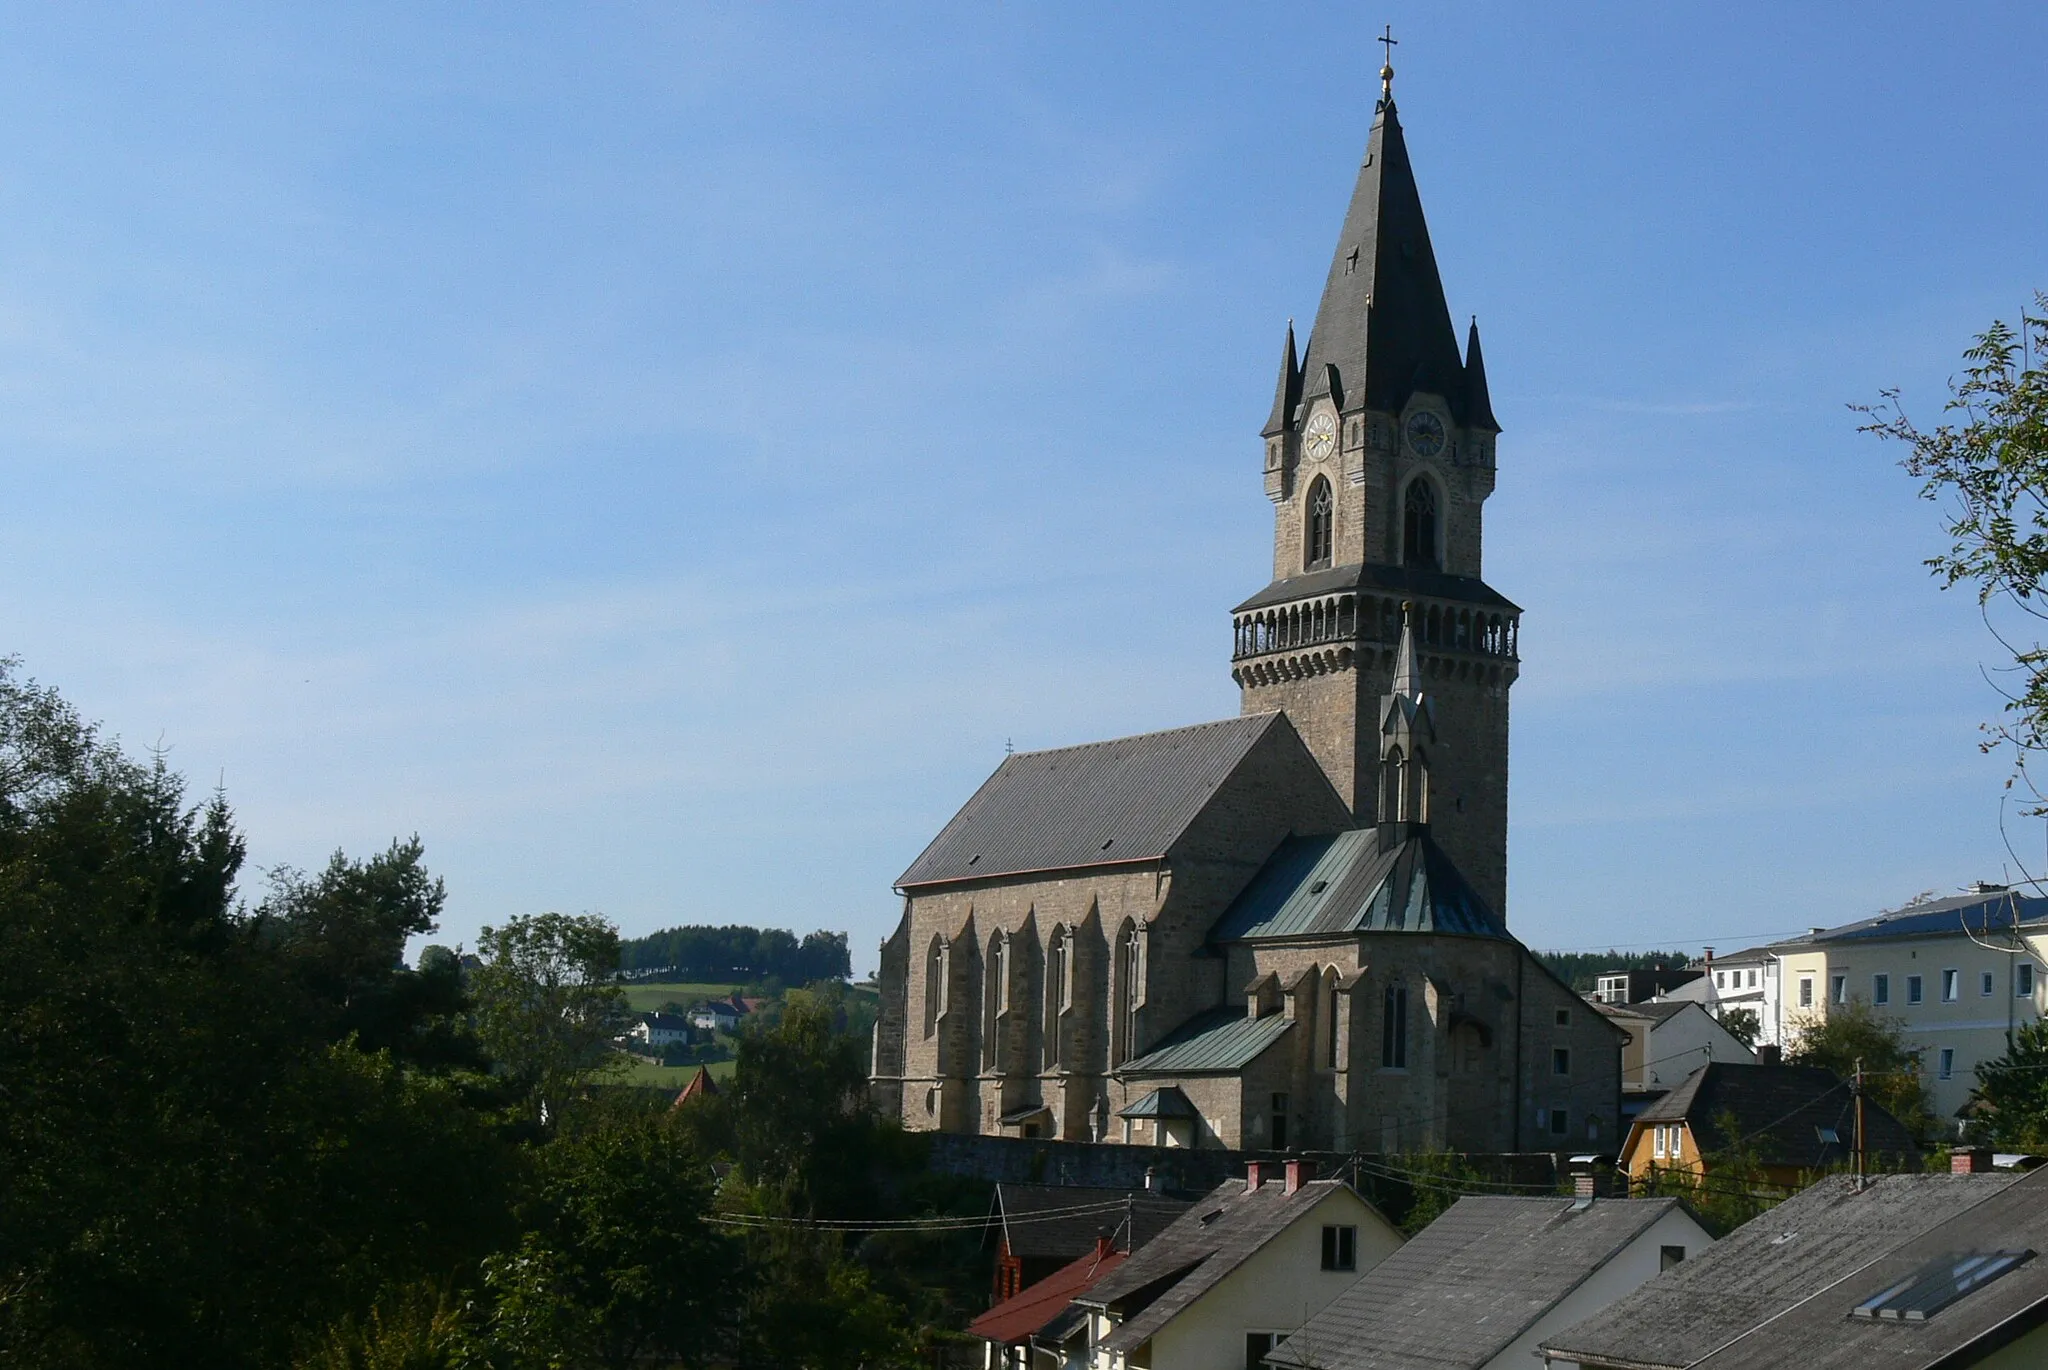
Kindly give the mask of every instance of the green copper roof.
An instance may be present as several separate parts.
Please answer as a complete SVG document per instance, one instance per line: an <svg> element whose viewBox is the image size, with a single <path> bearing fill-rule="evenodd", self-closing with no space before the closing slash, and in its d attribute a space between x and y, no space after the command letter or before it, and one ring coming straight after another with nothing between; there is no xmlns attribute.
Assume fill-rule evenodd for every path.
<svg viewBox="0 0 2048 1370"><path fill-rule="evenodd" d="M1199 1113L1187 1097L1179 1088L1169 1085L1151 1091L1135 1102L1118 1112L1118 1116L1126 1118L1199 1118Z"/></svg>
<svg viewBox="0 0 2048 1370"><path fill-rule="evenodd" d="M1229 1073L1243 1068L1268 1049L1294 1024L1278 1014L1249 1020L1243 1009L1225 1007L1196 1016L1144 1056L1121 1067L1119 1075Z"/></svg>
<svg viewBox="0 0 2048 1370"><path fill-rule="evenodd" d="M1212 929L1211 941L1224 942L1291 936L1323 936L1362 932L1435 932L1507 938L1506 928L1421 827L1389 839L1376 829L1355 829L1332 837L1294 838L1285 842Z"/></svg>

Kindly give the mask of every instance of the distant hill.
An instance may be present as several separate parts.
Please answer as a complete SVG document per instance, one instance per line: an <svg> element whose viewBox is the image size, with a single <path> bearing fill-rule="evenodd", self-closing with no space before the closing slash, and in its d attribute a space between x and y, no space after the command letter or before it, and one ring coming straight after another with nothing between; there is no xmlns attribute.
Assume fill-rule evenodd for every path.
<svg viewBox="0 0 2048 1370"><path fill-rule="evenodd" d="M1594 953L1537 951L1533 953L1545 966L1579 992L1588 993L1594 989L1597 975L1609 971L1666 967L1683 967L1690 964L1693 958L1688 952L1676 951L1623 952L1611 950Z"/></svg>
<svg viewBox="0 0 2048 1370"><path fill-rule="evenodd" d="M847 934L820 930L798 939L791 931L734 925L721 927L685 926L661 930L645 937L621 940L620 969L627 973L658 971L672 973L676 980L743 984L774 979L790 986L824 980L846 980L852 974Z"/></svg>

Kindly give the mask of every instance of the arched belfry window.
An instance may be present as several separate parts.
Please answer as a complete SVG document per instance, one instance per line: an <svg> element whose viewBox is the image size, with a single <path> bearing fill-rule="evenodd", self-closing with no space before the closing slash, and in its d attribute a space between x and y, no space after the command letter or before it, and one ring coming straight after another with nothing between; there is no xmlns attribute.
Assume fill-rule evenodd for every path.
<svg viewBox="0 0 2048 1370"><path fill-rule="evenodd" d="M1333 526L1334 508L1331 488L1326 478L1317 477L1310 489L1306 504L1306 520L1304 532L1304 570L1326 569L1331 563L1333 551Z"/></svg>
<svg viewBox="0 0 2048 1370"><path fill-rule="evenodd" d="M1418 476L1408 484L1404 500L1403 531L1403 561L1406 565L1440 570L1438 501L1435 486L1427 477Z"/></svg>

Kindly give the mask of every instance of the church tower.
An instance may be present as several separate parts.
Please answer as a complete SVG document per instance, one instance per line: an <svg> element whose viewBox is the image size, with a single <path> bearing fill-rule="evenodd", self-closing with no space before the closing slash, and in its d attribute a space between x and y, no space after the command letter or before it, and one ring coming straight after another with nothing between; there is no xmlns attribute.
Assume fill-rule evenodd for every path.
<svg viewBox="0 0 2048 1370"><path fill-rule="evenodd" d="M1497 914L1505 913L1509 690L1518 672L1518 609L1482 580L1483 503L1494 488L1496 439L1476 321L1460 354L1393 98L1388 64L1368 143L1304 356L1288 326L1271 415L1263 431L1264 489L1275 507L1273 581L1234 611L1233 677L1241 688L1244 714L1284 710L1361 824L1399 820L1379 808L1407 789L1406 778L1382 775L1382 701L1391 694L1430 694L1434 730L1424 795L1414 795L1438 843ZM1413 616L1413 659L1401 662L1410 679L1395 687L1406 605Z"/></svg>

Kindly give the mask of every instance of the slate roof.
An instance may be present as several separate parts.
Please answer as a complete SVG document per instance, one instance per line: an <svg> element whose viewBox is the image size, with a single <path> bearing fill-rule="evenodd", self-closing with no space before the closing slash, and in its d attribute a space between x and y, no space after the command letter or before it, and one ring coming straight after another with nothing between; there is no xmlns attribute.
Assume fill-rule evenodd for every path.
<svg viewBox="0 0 2048 1370"><path fill-rule="evenodd" d="M1002 1233L1012 1254L1021 1258L1076 1258L1092 1250L1098 1237L1112 1233L1120 1247L1130 1250L1145 1244L1189 1208L1188 1201L1147 1192L1120 1189L1004 1183L996 1186L993 1223Z"/></svg>
<svg viewBox="0 0 2048 1370"><path fill-rule="evenodd" d="M1269 1183L1250 1191L1242 1179L1226 1181L1130 1257L1118 1270L1078 1297L1077 1302L1094 1307L1126 1306L1131 1311L1099 1345L1111 1352L1128 1351L1152 1337L1168 1321L1216 1285L1333 1192L1348 1187L1335 1180L1305 1182L1291 1196L1280 1183Z"/></svg>
<svg viewBox="0 0 2048 1370"><path fill-rule="evenodd" d="M1439 1370L1482 1366L1515 1341L1583 1282L1659 1220L1681 1207L1675 1198L1597 1200L1581 1211L1570 1198L1465 1197L1344 1291L1268 1356L1273 1363L1330 1370L1376 1370L1424 1366Z"/></svg>
<svg viewBox="0 0 2048 1370"><path fill-rule="evenodd" d="M1244 1068L1281 1038L1293 1025L1293 1020L1276 1013L1252 1020L1244 1008L1227 1006L1198 1014L1142 1056L1117 1069L1119 1077L1155 1074L1233 1073Z"/></svg>
<svg viewBox="0 0 2048 1370"><path fill-rule="evenodd" d="M1705 1370L1789 1367L1811 1370L1879 1365L1907 1370L1927 1370L1968 1347L1988 1352L2009 1320L2018 1320L2022 1331L2040 1325L2048 1313L2048 1261L2036 1257L1927 1316L1924 1321L1883 1321L1853 1316L1852 1309L1935 1265L1946 1267L1959 1255L2015 1251L2048 1252L2048 1175L2035 1172L1964 1212L1906 1242L1847 1279L1826 1288L1755 1333L1712 1354L1700 1363Z"/></svg>
<svg viewBox="0 0 2048 1370"><path fill-rule="evenodd" d="M1807 946L1925 936L1954 935L1964 931L1977 935L2048 923L2048 898L2023 896L2012 890L1978 891L1935 900L1773 944L1771 951Z"/></svg>
<svg viewBox="0 0 2048 1370"><path fill-rule="evenodd" d="M1347 590L1459 601L1519 614L1520 608L1479 579L1420 567L1373 564L1340 566L1277 579L1232 611L1242 612L1303 598L1342 592Z"/></svg>
<svg viewBox="0 0 2048 1370"><path fill-rule="evenodd" d="M1461 422L1468 412L1464 371L1403 136L1392 100L1381 100L1316 315L1303 364L1305 399L1331 392L1333 379L1346 408L1366 407L1398 414L1413 391L1427 390L1444 396Z"/></svg>
<svg viewBox="0 0 2048 1370"><path fill-rule="evenodd" d="M1224 913L1209 935L1214 942L1388 931L1451 933L1506 939L1510 936L1503 922L1468 883L1425 830L1418 826L1383 850L1382 829L1358 829L1331 836L1289 838Z"/></svg>
<svg viewBox="0 0 2048 1370"><path fill-rule="evenodd" d="M1699 1006L1692 1000L1649 1000L1628 1004L1611 1004L1600 1002L1592 1003L1595 1010L1609 1017L1628 1016L1651 1019L1658 1025L1688 1008Z"/></svg>
<svg viewBox="0 0 2048 1370"><path fill-rule="evenodd" d="M1562 1359L1579 1359L1657 1370L1686 1370L1763 1322L1784 1315L1805 1300L1920 1235L1972 1210L2020 1181L2009 1173L1969 1175L1873 1175L1860 1192L1849 1177L1828 1177L1728 1234L1713 1246L1619 1300L1591 1318L1547 1339L1543 1346ZM1851 1332L1839 1310L1831 1325L1835 1336ZM1737 1358L1714 1361L1716 1367L1765 1363Z"/></svg>
<svg viewBox="0 0 2048 1370"><path fill-rule="evenodd" d="M1274 730L1293 730L1283 714L1274 712L1058 749L1009 755L897 881L899 888L1016 874L1161 859L1252 749Z"/></svg>
<svg viewBox="0 0 2048 1370"><path fill-rule="evenodd" d="M1849 1083L1826 1069L1808 1066L1711 1062L1699 1068L1661 1100L1645 1108L1634 1120L1643 1127L1659 1122L1685 1121L1701 1151L1723 1150L1739 1137L1763 1164L1819 1170L1852 1160L1855 1104ZM1876 1156L1915 1159L1920 1154L1911 1133L1894 1116L1866 1096L1864 1114L1866 1150ZM1833 1129L1840 1142L1828 1144L1817 1132L1821 1128ZM1731 1138L1721 1127L1723 1117L1732 1118L1737 1133Z"/></svg>
<svg viewBox="0 0 2048 1370"><path fill-rule="evenodd" d="M1047 1328L1067 1310L1074 1297L1114 1271L1128 1257L1125 1252L1099 1245L1068 1264L979 1315L967 1328L969 1334L1007 1345L1020 1342Z"/></svg>

